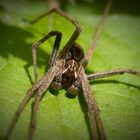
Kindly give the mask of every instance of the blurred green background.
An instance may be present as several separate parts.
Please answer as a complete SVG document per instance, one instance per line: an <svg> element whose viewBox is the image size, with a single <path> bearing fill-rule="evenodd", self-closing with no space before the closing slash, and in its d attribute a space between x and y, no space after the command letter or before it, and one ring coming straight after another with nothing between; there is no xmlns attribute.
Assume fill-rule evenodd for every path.
<svg viewBox="0 0 140 140"><path fill-rule="evenodd" d="M40 1L34 0L0 0L0 139L3 139L11 119L19 104L29 88L31 87L34 80L33 75L31 45L37 41L51 30L57 30L62 32L63 36L61 44L61 49L67 41L74 30L73 25L63 18L55 14L46 17L39 22L32 26L25 23L23 19L33 20L40 15L48 11L48 3L44 0ZM107 20L96 50L93 57L86 68L87 73L108 70L115 68L132 68L140 71L140 12L139 7L140 3L136 0L114 0L111 12ZM95 97L101 112L101 116L104 124L108 139L111 140L140 140L140 78L126 74L124 75L116 76L90 82ZM87 122L87 111L81 94L73 99L69 97L65 90L61 90L56 92L49 90L43 98L41 102L36 132L35 132L34 140L90 140L89 125ZM62 1L62 7L65 12L74 17L80 22L83 30L77 41L83 48L86 51L90 45L92 39L98 22L103 10L105 3L103 0L71 0L67 1ZM11 136L11 140L25 140L27 137L28 127L30 120L31 108L33 97L22 114ZM44 75L54 39L51 39L44 43L38 50L38 60L39 76Z"/></svg>

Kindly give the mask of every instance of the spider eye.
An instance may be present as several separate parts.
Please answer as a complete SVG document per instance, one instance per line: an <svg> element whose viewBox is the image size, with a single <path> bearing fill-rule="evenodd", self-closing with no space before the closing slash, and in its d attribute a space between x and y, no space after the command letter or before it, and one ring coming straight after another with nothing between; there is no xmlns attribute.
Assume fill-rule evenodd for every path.
<svg viewBox="0 0 140 140"><path fill-rule="evenodd" d="M79 88L74 85L70 86L68 89L68 93L69 93L74 96L76 96L79 92Z"/></svg>

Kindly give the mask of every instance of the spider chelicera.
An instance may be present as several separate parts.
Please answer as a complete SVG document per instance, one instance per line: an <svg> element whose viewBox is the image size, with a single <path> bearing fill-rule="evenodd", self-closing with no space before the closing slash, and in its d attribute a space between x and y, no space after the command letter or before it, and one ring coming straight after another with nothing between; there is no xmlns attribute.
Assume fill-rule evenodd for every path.
<svg viewBox="0 0 140 140"><path fill-rule="evenodd" d="M91 126L91 139L95 140L99 139L104 140L106 139L106 135L100 115L99 109L96 103L94 96L92 95L92 91L88 81L91 80L111 76L118 74L122 74L127 73L135 75L140 77L140 73L132 69L116 69L109 71L102 72L90 74L86 74L84 69L92 55L96 46L97 40L98 40L104 24L105 20L109 13L111 5L111 0L108 0L104 11L96 30L95 36L90 48L84 56L83 50L80 45L76 43L76 41L81 31L81 27L79 23L73 18L69 16L62 11L58 8L54 8L48 12L31 22L32 24L36 22L45 16L50 14L54 12L62 16L71 22L76 28L74 32L69 40L63 48L60 54L58 56L57 54L62 35L61 32L55 31L50 32L32 46L33 61L34 71L35 82L33 86L28 90L26 95L20 104L17 110L14 115L9 128L6 135L5 139L9 139L9 137L14 129L15 125L26 105L31 98L35 92L35 96L31 121L30 128L29 126L28 140L32 140L35 131L39 106L40 101L45 91L47 91L49 86L56 90L63 88L67 89L70 94L75 95L79 92L79 89L82 89L84 94L83 93L88 109L88 115ZM56 36L49 62L48 70L44 76L38 80L37 65L36 49L44 42L52 36Z"/></svg>

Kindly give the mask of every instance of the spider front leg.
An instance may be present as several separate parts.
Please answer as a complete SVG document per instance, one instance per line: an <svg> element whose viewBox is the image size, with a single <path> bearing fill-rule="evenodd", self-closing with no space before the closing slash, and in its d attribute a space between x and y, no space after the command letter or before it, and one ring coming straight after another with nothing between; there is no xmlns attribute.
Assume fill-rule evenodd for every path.
<svg viewBox="0 0 140 140"><path fill-rule="evenodd" d="M44 85L47 83L43 83L43 85L41 85L41 86L37 92L35 96L35 99L33 105L32 113L30 127L29 126L28 140L32 140L34 134L35 128L36 130L37 117L39 109L39 104L42 97L44 93L48 88L49 85Z"/></svg>
<svg viewBox="0 0 140 140"><path fill-rule="evenodd" d="M52 31L50 32L45 36L33 45L32 48L33 63L34 71L34 77L36 82L38 77L37 66L37 57L36 50L40 45L41 44L47 40L49 38L53 36L57 36L56 37L53 47L49 62L48 67L49 69L52 65L53 67L54 61L55 63L56 58L60 43L62 35L62 33L57 31Z"/></svg>
<svg viewBox="0 0 140 140"><path fill-rule="evenodd" d="M90 122L91 126L91 130L92 138L94 140L98 140L98 139L102 140L106 140L106 135L103 125L100 115L99 107L97 105L96 101L94 97L94 95L92 95L92 91L88 82L88 80L84 70L83 67L81 67L80 78L84 94L84 96L88 109Z"/></svg>
<svg viewBox="0 0 140 140"><path fill-rule="evenodd" d="M40 86L44 81L46 77L47 76L43 76L42 78L33 85L31 89L29 89L27 93L23 99L14 115L11 122L7 132L4 139L7 140L9 139L9 137L11 134L13 130L14 129L17 122L20 116L26 105L29 101L30 100L34 93Z"/></svg>
<svg viewBox="0 0 140 140"><path fill-rule="evenodd" d="M38 105L38 95L40 98L40 93L41 95L45 92L44 91L48 89L48 87L52 81L54 77L57 73L61 73L63 71L56 66L52 66L54 67L49 68L48 72L39 80L33 85L31 89L29 89L26 95L23 99L14 115L10 125L4 139L7 140L8 140L18 120L26 105L29 101L35 92L37 91L36 99L35 100L32 118L31 121L32 126L31 128L30 126L29 137L27 137L31 140L33 133L30 132L34 132L35 128L32 127L34 126L36 126L36 121L34 121L36 117Z"/></svg>
<svg viewBox="0 0 140 140"><path fill-rule="evenodd" d="M55 75L59 74L57 73L62 73L63 70L57 67L58 66L54 66L50 68L47 73L45 81L44 81L38 89L36 93L34 102L33 107L31 119L30 127L29 127L28 140L32 140L34 132L36 128L37 119L39 107L40 101L45 91L47 91L47 90L53 79Z"/></svg>

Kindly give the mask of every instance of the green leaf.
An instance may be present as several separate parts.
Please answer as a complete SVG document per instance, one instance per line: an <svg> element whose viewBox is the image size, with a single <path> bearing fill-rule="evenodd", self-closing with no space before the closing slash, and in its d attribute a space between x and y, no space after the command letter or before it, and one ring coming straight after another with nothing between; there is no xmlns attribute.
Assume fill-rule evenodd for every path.
<svg viewBox="0 0 140 140"><path fill-rule="evenodd" d="M32 58L31 49L32 44L37 41L51 30L57 30L62 32L63 36L61 44L61 49L67 41L74 30L73 25L63 18L55 14L46 17L35 25L31 26L23 22L23 19L33 19L48 10L48 5L42 1L14 1L6 0L4 1L0 1L0 80L0 138L2 139L7 130L13 115L28 89L32 86L33 76ZM117 68L132 68L140 71L140 14L138 4L132 1L124 2L118 1L113 3L112 11L106 23L97 47L93 57L89 63L86 69L88 73L114 69ZM109 140L127 140L140 139L140 78L132 75L125 74L125 75L116 76L90 82L95 97L100 110L105 129ZM45 95L41 101L37 125L37 129L34 138L36 140L42 139L53 140L90 140L89 125L87 122L86 109L83 99L80 95L74 98L69 98L65 90L61 90L56 92L49 90ZM104 5L102 2L98 3L83 1L84 2L66 5L65 9L68 14L75 17L81 24L83 30L77 41L83 48L86 51L89 47L98 22L103 10ZM34 98L31 99L21 116L11 136L11 140L24 140L27 138L28 128L30 121L31 109ZM38 49L39 77L45 73L48 59L51 52L52 46L54 39L50 39Z"/></svg>

